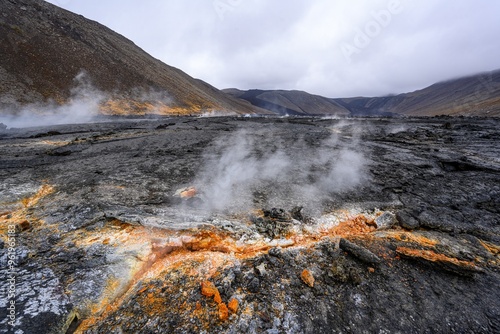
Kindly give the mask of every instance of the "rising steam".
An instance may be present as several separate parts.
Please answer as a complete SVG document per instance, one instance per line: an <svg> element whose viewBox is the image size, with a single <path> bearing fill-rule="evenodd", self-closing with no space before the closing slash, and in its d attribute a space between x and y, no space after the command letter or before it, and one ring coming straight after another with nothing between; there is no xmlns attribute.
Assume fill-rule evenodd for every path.
<svg viewBox="0 0 500 334"><path fill-rule="evenodd" d="M245 131L240 131L229 138L220 138L214 145L214 151L205 156L207 162L202 171L199 178L195 183L204 191L207 209L218 211L225 210L231 207L247 208L252 200L252 190L259 182L268 182L279 179L290 165L288 158L284 153L279 151L271 152L257 152L254 138Z"/></svg>
<svg viewBox="0 0 500 334"><path fill-rule="evenodd" d="M70 98L66 104L60 105L52 101L45 103L27 105L20 108L15 113L11 111L0 110L0 122L4 123L9 127L27 127L60 124L83 123L90 122L99 112L100 103L106 98L105 94L94 88L88 76L85 72L81 72L75 77L74 81L75 85L71 90Z"/></svg>
<svg viewBox="0 0 500 334"><path fill-rule="evenodd" d="M312 147L303 140L292 143L277 143L275 138L271 138L264 133L243 131L219 138L205 155L206 162L195 180L196 187L202 191L205 209L211 212L240 212L261 206L290 208L296 205L302 205L313 211L320 210L322 200L333 194L340 194L354 189L367 179L366 167L368 162L364 155L357 149L358 141L355 135L346 142L338 139L338 132L343 131L344 124L339 124L330 138L325 139L318 146Z"/></svg>

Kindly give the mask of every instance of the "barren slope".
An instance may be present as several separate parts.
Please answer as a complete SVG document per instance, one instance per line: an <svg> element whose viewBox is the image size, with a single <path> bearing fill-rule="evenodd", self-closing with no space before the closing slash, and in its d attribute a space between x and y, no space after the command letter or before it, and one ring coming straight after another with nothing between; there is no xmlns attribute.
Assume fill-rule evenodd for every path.
<svg viewBox="0 0 500 334"><path fill-rule="evenodd" d="M228 96L203 81L194 79L180 70L165 64L149 55L131 41L98 23L62 9L41 0L6 0L0 2L0 93L0 106L11 108L19 103L36 103L51 99L61 103L67 100L70 95L70 89L75 87L74 78L83 71L87 73L90 80L96 88L111 95L106 108L109 113L193 113L212 110L225 112L252 113L255 109L251 105Z"/></svg>
<svg viewBox="0 0 500 334"><path fill-rule="evenodd" d="M440 115L463 116L477 116L496 117L500 116L500 70L437 83L426 88L413 92L401 94L395 96L377 97L328 98L300 91L264 90L253 89L246 91L235 89L225 89L224 92L247 101L254 105L280 115L327 115L350 116L393 116L397 115L420 116L435 116Z"/></svg>
<svg viewBox="0 0 500 334"><path fill-rule="evenodd" d="M266 91L257 89L253 90L243 91L236 89L225 89L224 92L244 100L248 101L254 105L263 109L266 109L276 114L283 115L327 115L348 116L350 111L336 102L321 96L310 94L306 92L300 91L270 90Z"/></svg>
<svg viewBox="0 0 500 334"><path fill-rule="evenodd" d="M361 114L369 112L386 112L416 116L434 116L438 115L465 116L500 116L500 71L489 72L438 83L414 92L385 97L366 97L333 99L348 109L354 114Z"/></svg>

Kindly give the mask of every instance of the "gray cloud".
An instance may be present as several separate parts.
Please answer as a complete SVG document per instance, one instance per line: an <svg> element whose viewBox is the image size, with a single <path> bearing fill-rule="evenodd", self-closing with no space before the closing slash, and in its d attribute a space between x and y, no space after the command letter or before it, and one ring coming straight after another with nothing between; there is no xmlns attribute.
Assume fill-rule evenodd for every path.
<svg viewBox="0 0 500 334"><path fill-rule="evenodd" d="M219 88L235 87L243 89L255 88L272 89L297 89L332 97L384 95L409 91L424 87L437 81L500 68L500 46L498 42L500 2L458 0L453 2L442 0L417 1L401 0L312 0L271 1L259 0L172 0L164 2L149 0L139 2L131 0L86 1L66 0L49 1L104 24L129 38L153 56ZM357 51L346 57L346 45L356 47ZM368 43L363 43L362 34L368 36Z"/></svg>

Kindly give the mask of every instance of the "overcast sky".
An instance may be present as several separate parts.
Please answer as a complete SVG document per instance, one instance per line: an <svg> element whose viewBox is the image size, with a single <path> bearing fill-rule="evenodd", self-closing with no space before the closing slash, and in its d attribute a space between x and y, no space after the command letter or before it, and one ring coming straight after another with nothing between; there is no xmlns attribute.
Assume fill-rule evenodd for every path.
<svg viewBox="0 0 500 334"><path fill-rule="evenodd" d="M99 22L130 39L153 56L219 88L297 89L329 97L377 96L412 91L442 80L500 68L500 1L492 0L399 0L161 0L49 0L54 4Z"/></svg>

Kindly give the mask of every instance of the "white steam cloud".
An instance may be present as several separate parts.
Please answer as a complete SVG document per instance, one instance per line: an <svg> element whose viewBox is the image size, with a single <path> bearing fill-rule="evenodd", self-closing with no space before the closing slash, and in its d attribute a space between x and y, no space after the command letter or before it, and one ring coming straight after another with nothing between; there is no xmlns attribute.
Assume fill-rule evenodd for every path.
<svg viewBox="0 0 500 334"><path fill-rule="evenodd" d="M322 181L320 185L324 190L332 190L340 192L350 189L361 183L364 177L363 172L363 168L365 164L365 159L362 154L352 151L343 148L333 162L331 169L327 175Z"/></svg>
<svg viewBox="0 0 500 334"><path fill-rule="evenodd" d="M99 104L106 98L105 94L95 89L85 72L81 72L74 78L75 86L71 90L71 95L67 103L63 105L59 105L53 101L42 104L32 104L24 106L15 112L10 111L0 110L0 121L9 127L29 127L59 124L84 123L89 122L99 113Z"/></svg>
<svg viewBox="0 0 500 334"><path fill-rule="evenodd" d="M151 105L152 108L147 111L149 113L156 114L161 113L164 108L169 106L173 104L174 100L166 91L153 88L138 88L136 87L130 91L127 95L131 100L141 103L145 103Z"/></svg>
<svg viewBox="0 0 500 334"><path fill-rule="evenodd" d="M334 194L340 194L354 189L368 180L367 165L369 161L358 148L359 140L354 131L340 139L339 134L343 132L346 124L338 123L330 137L312 145L303 139L293 143L277 142L277 137L266 135L266 130L254 132L242 131L220 138L214 144L206 155L206 161L194 183L202 193L205 209L211 212L235 213L248 211L253 208L270 207L280 207L288 209L298 205L303 206L313 214L322 209L322 201Z"/></svg>
<svg viewBox="0 0 500 334"><path fill-rule="evenodd" d="M125 102L122 107L123 114L131 113L134 114L134 111L150 114L160 114L164 113L164 109L174 103L172 97L165 91L152 88L135 88L125 93L119 92L108 94L99 90L93 86L90 78L85 71L81 71L74 79L74 86L70 91L70 96L67 102L63 105L59 104L52 100L45 103L37 103L14 107L9 110L0 110L0 123L4 123L8 127L17 128L64 124L86 123L95 121L95 117L102 114L101 107L106 101L121 100ZM140 109L135 110L138 105ZM133 101L127 105L127 102Z"/></svg>
<svg viewBox="0 0 500 334"><path fill-rule="evenodd" d="M285 154L279 151L271 152L257 152L254 138L245 131L240 131L229 138L225 137L218 140L215 144L215 152L206 156L207 162L202 171L199 179L195 182L205 195L207 209L218 211L225 210L229 208L248 208L252 200L252 190L259 182L269 182L273 180L279 180L290 166L290 162Z"/></svg>

